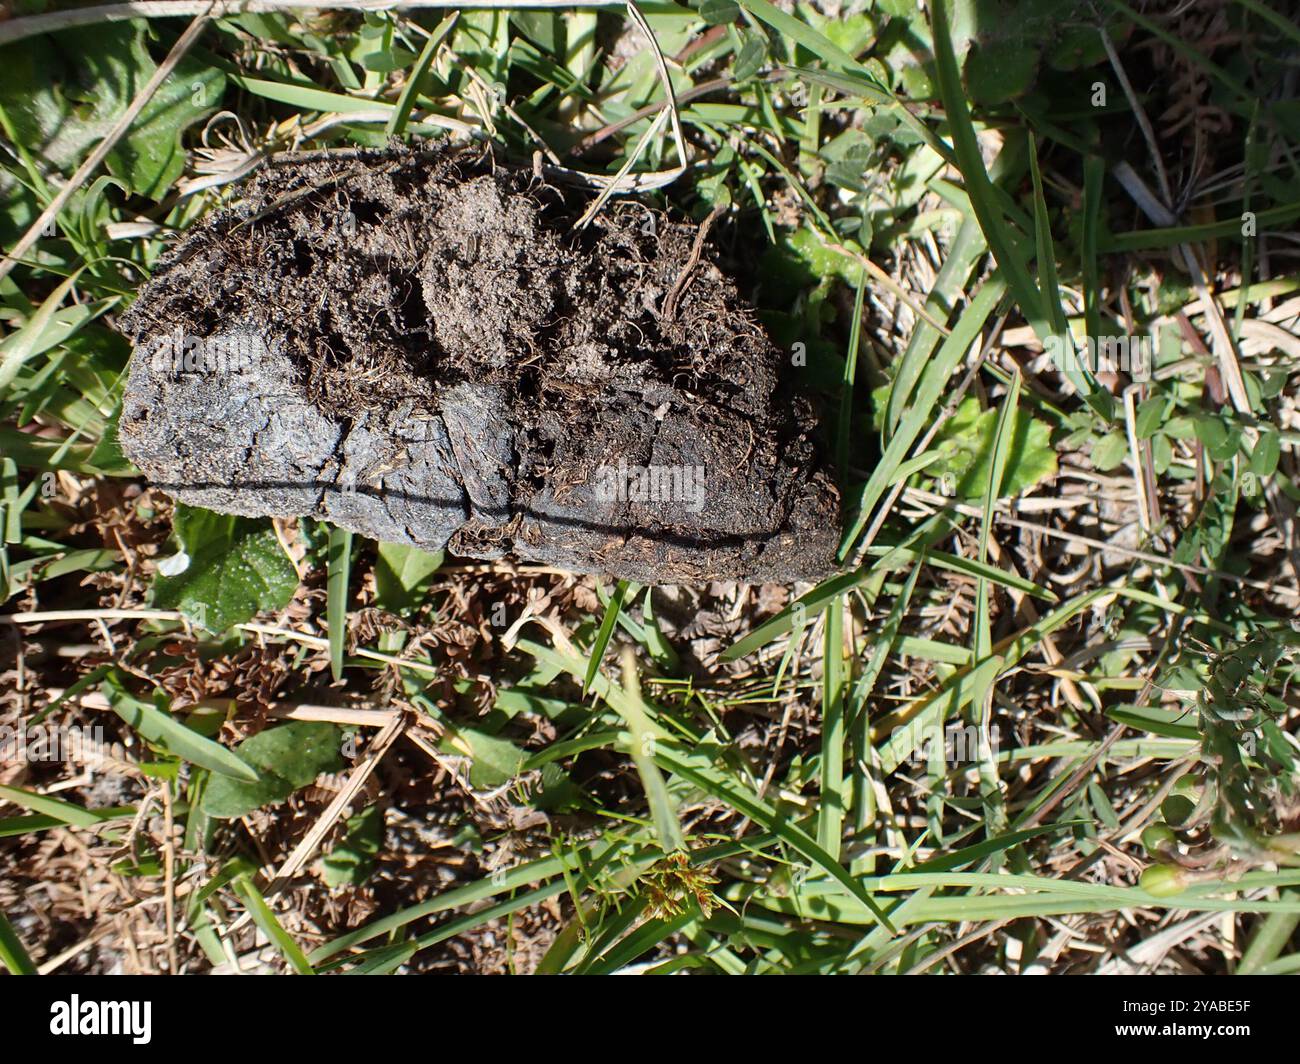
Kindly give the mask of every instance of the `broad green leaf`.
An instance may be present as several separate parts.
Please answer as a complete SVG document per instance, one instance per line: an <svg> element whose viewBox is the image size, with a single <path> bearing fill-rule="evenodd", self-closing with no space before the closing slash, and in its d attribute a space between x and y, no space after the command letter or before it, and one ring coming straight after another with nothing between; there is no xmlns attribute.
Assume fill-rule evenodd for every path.
<svg viewBox="0 0 1300 1064"><path fill-rule="evenodd" d="M32 39L0 49L0 61L6 73L0 93L0 104L26 146L56 170L69 171L120 117L158 67L146 46L148 32L144 20L65 29L56 35ZM220 106L226 75L192 55L183 58L105 160L109 172L127 182L133 192L156 199L163 198L184 168L184 155L179 138L184 129Z"/></svg>
<svg viewBox="0 0 1300 1064"><path fill-rule="evenodd" d="M926 474L938 477L961 498L979 499L987 488L993 451L997 412L992 409L981 412L978 399L966 398L939 431L932 446L941 452L942 457L927 467ZM1016 421L999 497L1010 497L1026 490L1057 472L1056 456L1050 442L1050 427L1024 412Z"/></svg>
<svg viewBox="0 0 1300 1064"><path fill-rule="evenodd" d="M445 556L444 552L427 552L411 546L381 542L378 546L378 559L375 567L376 605L395 613L401 613L414 608L421 602L433 575L442 566Z"/></svg>
<svg viewBox="0 0 1300 1064"><path fill-rule="evenodd" d="M732 0L700 0L699 9L700 16L707 25L718 25L732 23L740 16L739 6Z"/></svg>
<svg viewBox="0 0 1300 1064"><path fill-rule="evenodd" d="M755 31L744 31L741 35L741 45L737 53L733 69L734 78L738 81L743 81L758 73L767 57L767 39Z"/></svg>
<svg viewBox="0 0 1300 1064"><path fill-rule="evenodd" d="M1167 396L1154 396L1138 404L1136 414L1134 429L1138 439L1149 439L1157 432L1165 421L1171 404Z"/></svg>
<svg viewBox="0 0 1300 1064"><path fill-rule="evenodd" d="M242 742L235 750L243 762L254 770L251 782L243 782L225 777L212 777L202 802L204 813L219 819L234 819L267 805L279 804L297 790L312 783L320 774L341 770L344 764L341 752L342 736L338 728L328 723L294 721L264 731Z"/></svg>
<svg viewBox="0 0 1300 1064"><path fill-rule="evenodd" d="M1269 477L1276 471L1280 458L1280 434L1271 427L1262 431L1251 455L1250 468L1252 472L1261 477Z"/></svg>
<svg viewBox="0 0 1300 1064"><path fill-rule="evenodd" d="M963 68L965 82L972 99L981 104L992 105L1001 104L1025 94L1033 84L1037 70L1039 57L1037 48L1031 43L1022 40L1012 39L973 43L966 56Z"/></svg>
<svg viewBox="0 0 1300 1064"><path fill-rule="evenodd" d="M490 789L507 783L519 773L526 759L524 752L510 742L471 728L461 728L447 733L440 745L445 752L469 756L472 760L469 778L472 786L479 789Z"/></svg>
<svg viewBox="0 0 1300 1064"><path fill-rule="evenodd" d="M394 36L392 24L388 22L368 23L362 26L347 54L350 59L367 71L386 74L410 64L416 57L410 50L401 46Z"/></svg>
<svg viewBox="0 0 1300 1064"><path fill-rule="evenodd" d="M834 277L849 285L856 286L862 272L861 264L854 258L828 246L811 229L803 227L786 236L779 236L777 247L786 252L807 271L807 276L818 281Z"/></svg>
<svg viewBox="0 0 1300 1064"><path fill-rule="evenodd" d="M156 200L163 200L184 170L186 156L180 137L183 130L217 109L224 94L226 78L220 70L188 56L164 82L133 123L129 132L107 157L106 164L111 173L127 182L134 193ZM138 53L147 59L142 43L137 41Z"/></svg>
<svg viewBox="0 0 1300 1064"><path fill-rule="evenodd" d="M1091 458L1093 466L1099 471L1106 472L1119 466L1128 455L1128 444L1125 435L1121 432L1116 431L1108 434L1095 441L1091 449Z"/></svg>
<svg viewBox="0 0 1300 1064"><path fill-rule="evenodd" d="M279 609L287 605L298 585L297 574L268 521L218 514L178 503L174 518L174 531L179 549L174 561L174 575L157 575L153 585L155 607L178 609L205 628L218 633L252 618L258 611Z"/></svg>

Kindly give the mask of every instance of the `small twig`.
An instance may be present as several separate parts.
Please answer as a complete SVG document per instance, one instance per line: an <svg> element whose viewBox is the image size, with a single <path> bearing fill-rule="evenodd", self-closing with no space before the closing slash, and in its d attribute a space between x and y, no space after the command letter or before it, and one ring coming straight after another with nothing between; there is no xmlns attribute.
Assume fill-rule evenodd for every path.
<svg viewBox="0 0 1300 1064"><path fill-rule="evenodd" d="M300 721L323 722L359 727L387 727L396 718L400 716L400 711L391 709L371 709L304 704L276 706L268 712L272 718Z"/></svg>
<svg viewBox="0 0 1300 1064"><path fill-rule="evenodd" d="M677 278L664 301L661 317L667 324L675 320L678 302L690 282L695 269L699 262L707 235L713 223L724 211L725 207L720 204L714 207L698 228L686 263Z"/></svg>
<svg viewBox="0 0 1300 1064"><path fill-rule="evenodd" d="M582 138L570 148L568 154L574 156L580 155L592 147L642 120L658 113L664 106L660 103L651 103L640 108L623 118L605 125ZM678 105L683 104L726 87L734 82L734 78L727 76L710 80L682 91L677 96ZM774 73L781 75L786 74L783 69Z"/></svg>
<svg viewBox="0 0 1300 1064"><path fill-rule="evenodd" d="M1172 206L1172 199L1170 185L1152 127L1138 96L1129 80L1107 29L1102 24L1099 28L1099 36L1107 53L1108 58L1133 112L1145 140L1156 171L1165 205Z"/></svg>
<svg viewBox="0 0 1300 1064"><path fill-rule="evenodd" d="M108 924L101 924L86 937L67 949L41 963L38 969L40 975L50 975L67 962L90 948L114 930L113 926Z"/></svg>
<svg viewBox="0 0 1300 1064"><path fill-rule="evenodd" d="M176 904L175 881L175 851L173 803L170 783L164 779L161 783L162 802L164 811L164 838L163 845L164 867L164 900L169 974L179 974L179 958L176 941L176 931L175 908Z"/></svg>
<svg viewBox="0 0 1300 1064"><path fill-rule="evenodd" d="M180 611L124 608L120 609L107 608L103 609L32 611L0 615L0 624L21 625L76 621L94 622L98 619L113 620L129 619L142 621L153 620L183 621L187 619Z"/></svg>

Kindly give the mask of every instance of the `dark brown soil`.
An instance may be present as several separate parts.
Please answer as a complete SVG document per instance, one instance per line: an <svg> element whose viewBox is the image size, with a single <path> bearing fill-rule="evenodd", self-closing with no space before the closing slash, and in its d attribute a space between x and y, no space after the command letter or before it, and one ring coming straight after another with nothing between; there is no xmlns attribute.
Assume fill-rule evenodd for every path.
<svg viewBox="0 0 1300 1064"><path fill-rule="evenodd" d="M136 342L119 429L125 452L152 479L183 502L246 515L314 515L372 537L483 558L507 556L656 583L812 579L832 572L839 535L839 496L814 442L812 408L790 390L784 355L765 334L704 245L695 260L696 226L676 224L639 202L614 202L584 231L572 227L585 204L478 149L432 152L388 151L329 158L282 158L247 184L241 203L194 228L162 262L122 324Z"/></svg>

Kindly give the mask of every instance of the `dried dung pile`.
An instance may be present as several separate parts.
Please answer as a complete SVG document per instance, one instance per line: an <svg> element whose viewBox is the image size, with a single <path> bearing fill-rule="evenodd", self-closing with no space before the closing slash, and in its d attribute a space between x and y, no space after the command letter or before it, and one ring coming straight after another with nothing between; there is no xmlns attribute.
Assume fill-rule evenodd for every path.
<svg viewBox="0 0 1300 1064"><path fill-rule="evenodd" d="M124 452L160 487L187 503L250 516L313 515L371 537L479 558L513 557L652 583L812 579L832 572L839 535L839 493L813 439L814 416L783 376L786 362L688 225L675 224L635 201L612 204L585 230L572 225L584 204L480 149L427 152L400 150L278 159L247 184L240 202L196 226L161 263L121 325L135 343L119 429Z"/></svg>

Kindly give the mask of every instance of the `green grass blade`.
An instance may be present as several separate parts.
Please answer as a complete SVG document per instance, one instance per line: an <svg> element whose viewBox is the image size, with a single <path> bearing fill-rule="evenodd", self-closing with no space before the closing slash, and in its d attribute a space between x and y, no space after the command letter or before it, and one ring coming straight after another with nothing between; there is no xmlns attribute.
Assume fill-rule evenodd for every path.
<svg viewBox="0 0 1300 1064"><path fill-rule="evenodd" d="M967 193L986 240L1023 313L1041 339L1045 341L1051 332L1041 313L1042 298L1026 267L1027 256L1021 246L1019 235L1004 212L985 167L963 88L951 37L947 0L934 0L931 9L931 22L940 95L944 105L960 170L965 180Z"/></svg>
<svg viewBox="0 0 1300 1064"><path fill-rule="evenodd" d="M110 814L114 811L93 811L63 800L37 794L26 790L0 784L0 799L14 803L59 823L82 828L91 828L118 817Z"/></svg>
<svg viewBox="0 0 1300 1064"><path fill-rule="evenodd" d="M619 617L629 584L628 580L619 580L607 606L601 624L591 648L586 673L583 679L582 691L584 699L594 679L600 668Z"/></svg>
<svg viewBox="0 0 1300 1064"><path fill-rule="evenodd" d="M441 21L427 40L410 72L395 107L386 124L386 134L391 137L401 137L405 134L406 126L417 96L420 82L429 68L439 48L459 18L459 12L454 12Z"/></svg>
<svg viewBox="0 0 1300 1064"><path fill-rule="evenodd" d="M1081 261L1085 306L1085 334L1094 340L1101 335L1101 287L1098 249L1100 220L1103 198L1102 190L1105 172L1105 161L1097 156L1089 156L1084 163L1083 207ZM1070 341L1071 337L1067 326L1064 339Z"/></svg>
<svg viewBox="0 0 1300 1064"><path fill-rule="evenodd" d="M656 759L665 767L694 783L748 817L808 859L843 887L884 925L892 930L891 922L872 896L863 887L860 880L845 869L811 836L780 814L768 803L733 778L717 770L701 755L693 754L666 743L658 743L656 749Z"/></svg>
<svg viewBox="0 0 1300 1064"><path fill-rule="evenodd" d="M654 587L646 587L642 602L642 628L644 633L646 648L657 665L667 674L675 674L680 666L680 658L676 650L664 634L655 616L652 598Z"/></svg>
<svg viewBox="0 0 1300 1064"><path fill-rule="evenodd" d="M1235 0L1239 5L1266 21L1293 41L1300 45L1300 29L1293 20L1288 19L1269 8L1258 0Z"/></svg>
<svg viewBox="0 0 1300 1064"><path fill-rule="evenodd" d="M342 679L346 644L348 609L348 593L350 578L353 532L335 527L330 530L327 557L327 617L331 671L334 681Z"/></svg>
<svg viewBox="0 0 1300 1064"><path fill-rule="evenodd" d="M896 472L915 442L929 426L931 415L952 374L980 333L1006 289L996 274L985 282L925 370L916 388L914 398L889 441L874 471L862 489L857 505L857 514L846 533L840 552L841 560L849 557L871 518L876 505L892 483Z"/></svg>
<svg viewBox="0 0 1300 1064"><path fill-rule="evenodd" d="M1015 430L1018 398L1021 380L1019 368L1017 366L1010 388L1000 410L995 430L991 470L983 501L977 554L980 565L987 565L988 549L996 504L1000 494ZM987 658L992 650L991 626L989 615L989 578L982 574L977 579L977 604L975 612L975 654L977 658Z"/></svg>
<svg viewBox="0 0 1300 1064"><path fill-rule="evenodd" d="M254 921L281 953L294 971L300 975L316 975L315 971L295 939L285 930L249 876L245 874L235 878L234 886L246 904L248 912Z"/></svg>
<svg viewBox="0 0 1300 1064"><path fill-rule="evenodd" d="M978 224L972 217L963 221L951 243L925 305L935 318L946 322L964 290L971 271L987 248ZM885 419L885 439L893 435L912 395L913 390L928 365L941 339L941 333L924 319L920 319L912 333L891 384Z"/></svg>
<svg viewBox="0 0 1300 1064"><path fill-rule="evenodd" d="M581 867L581 859L573 853L565 852L558 855L531 862L511 868L499 877L485 878L445 892L423 902L374 921L322 945L308 956L316 965L348 949L381 936L388 935L417 920L511 892L519 887L549 880L564 873L565 869L576 870ZM625 849L626 841L616 838L602 839L584 852L589 861L605 860Z"/></svg>
<svg viewBox="0 0 1300 1064"><path fill-rule="evenodd" d="M951 161L951 152L934 134L927 125L918 118L884 85L851 55L807 23L763 0L739 0L741 6L757 18L805 48L842 73L837 82L834 74L823 74L819 72L799 71L800 75L810 80L817 80L836 90L863 96L868 99L889 104L896 117L937 151Z"/></svg>
<svg viewBox="0 0 1300 1064"><path fill-rule="evenodd" d="M869 577L869 571L860 570L830 578L812 589L772 618L756 628L724 651L719 658L724 661L732 661L743 657L793 629L797 623L806 623L828 608L841 593L861 583Z"/></svg>
<svg viewBox="0 0 1300 1064"><path fill-rule="evenodd" d="M1113 598L1117 590L1103 586L1081 594L1015 635L994 645L995 656L957 669L933 694L911 704L907 716L908 727L900 728L883 740L877 750L883 772L892 772L913 754L920 734L931 734L947 720L962 711L971 702L978 670L986 668L996 659L1002 668L1012 668L1047 636L1096 603Z"/></svg>
<svg viewBox="0 0 1300 1064"><path fill-rule="evenodd" d="M687 850L675 805L668 792L668 788L653 759L654 746L657 740L656 732L646 712L640 689L635 654L631 647L625 647L622 658L622 677L626 698L615 703L615 708L623 717L630 733L629 751L645 790L658 840L665 853Z"/></svg>
<svg viewBox="0 0 1300 1064"><path fill-rule="evenodd" d="M1264 968L1275 961L1286 947L1300 922L1300 913L1271 913L1262 920L1250 938L1237 969L1237 974L1242 975L1258 974ZM1292 890L1284 893L1294 896L1296 892Z"/></svg>
<svg viewBox="0 0 1300 1064"><path fill-rule="evenodd" d="M997 585L1022 592L1048 602L1058 601L1056 594L1014 573L1000 569L986 562L965 558L945 552L904 547L875 546L868 550L867 556L877 556L882 558L880 565L885 572L901 568L910 562L923 560L936 567L987 580Z"/></svg>
<svg viewBox="0 0 1300 1064"><path fill-rule="evenodd" d="M592 975L610 975L631 964L638 958L669 938L682 932L699 918L697 913L688 911L670 920L656 919L647 920L633 931L619 940L575 974Z"/></svg>
<svg viewBox="0 0 1300 1064"><path fill-rule="evenodd" d="M843 380L841 390L835 454L837 471L842 480L849 465L849 455L852 430L852 414L854 397L857 361L859 350L864 299L867 285L867 275L865 269L860 271L856 292Z"/></svg>
<svg viewBox="0 0 1300 1064"><path fill-rule="evenodd" d="M56 287L26 323L0 344L0 397L5 392L27 360L39 350L41 345L47 346L61 337L53 338L48 334L54 322L56 312L83 272L84 267L78 269Z"/></svg>
<svg viewBox="0 0 1300 1064"><path fill-rule="evenodd" d="M0 838L15 837L20 835L49 830L70 823L65 816L58 817L39 814L0 819ZM136 812L135 807L125 806L83 810L97 818L98 823L108 823L132 818Z"/></svg>
<svg viewBox="0 0 1300 1064"><path fill-rule="evenodd" d="M990 734L991 690L1001 670L1001 661L992 654L992 625L990 609L990 580L982 575L977 581L976 602L974 613L975 659L986 664L975 671L972 695L972 702L980 731L981 741L977 743L981 789L984 796L986 826L990 836L996 836L1005 828L1006 820L996 757L991 744L981 740ZM1018 365L1000 411L995 431L991 473L985 493L979 533L978 556L980 562L986 564L996 502L999 497L1014 436L1021 378Z"/></svg>
<svg viewBox="0 0 1300 1064"><path fill-rule="evenodd" d="M1202 243L1219 239L1240 237L1242 223L1239 218L1230 218L1223 221L1142 230L1110 235L1100 240L1099 249L1108 254L1128 253L1170 247L1177 245ZM1255 212L1258 231L1280 229L1300 219L1300 200Z"/></svg>
<svg viewBox="0 0 1300 1064"><path fill-rule="evenodd" d="M866 832L875 818L876 799L869 773L872 761L871 754L870 716L868 701L887 660L895 645L922 568L922 561L912 567L903 588L879 633L866 666L854 686L846 712L846 722L854 755L851 771L854 830L860 833ZM852 867L855 872L872 870L856 861Z"/></svg>
<svg viewBox="0 0 1300 1064"><path fill-rule="evenodd" d="M14 975L38 975L38 969L3 911L0 911L0 962Z"/></svg>
<svg viewBox="0 0 1300 1064"><path fill-rule="evenodd" d="M1065 311L1060 302L1055 250L1035 142L1031 133L1029 154L1034 200L1034 218L1037 262L1042 279L1042 311L1044 320L1051 331L1052 342L1060 356L1060 369L1088 405L1107 422L1114 419L1114 405L1111 395L1101 388L1088 366L1073 356L1075 350Z"/></svg>
<svg viewBox="0 0 1300 1064"><path fill-rule="evenodd" d="M118 679L111 675L107 687L111 709L148 742L160 745L178 757L223 775L254 784L259 778L255 770L227 748L195 731L170 714L132 695Z"/></svg>
<svg viewBox="0 0 1300 1064"><path fill-rule="evenodd" d="M328 91L313 87L266 80L232 73L231 80L241 88L253 95L309 112L336 113L342 114L362 112L395 112L395 105L381 100L375 100Z"/></svg>

